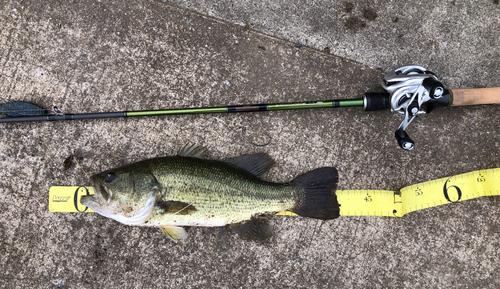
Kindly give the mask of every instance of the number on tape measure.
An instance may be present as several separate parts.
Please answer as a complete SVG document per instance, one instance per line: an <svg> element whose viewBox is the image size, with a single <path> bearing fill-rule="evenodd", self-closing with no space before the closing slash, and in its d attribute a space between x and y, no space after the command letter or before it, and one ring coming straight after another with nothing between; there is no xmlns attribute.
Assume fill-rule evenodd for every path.
<svg viewBox="0 0 500 289"><path fill-rule="evenodd" d="M418 187L417 188L415 191L415 195L418 196L423 195L423 191Z"/></svg>
<svg viewBox="0 0 500 289"><path fill-rule="evenodd" d="M459 187L454 185L448 186L447 188L447 183L450 181L451 177L445 181L443 189L443 192L446 199L447 200L452 203L459 202L462 196L462 193ZM457 198L454 202L450 199L449 192L450 188L454 188L456 190Z"/></svg>
<svg viewBox="0 0 500 289"><path fill-rule="evenodd" d="M84 206L86 208L82 211L79 208L80 203L79 200L80 199L82 194L78 191L81 189L82 189L85 191L86 195L90 195L89 190L88 191L87 187L81 186L76 189L73 197L74 201L74 205L75 209L79 212L85 212L89 209L88 207Z"/></svg>

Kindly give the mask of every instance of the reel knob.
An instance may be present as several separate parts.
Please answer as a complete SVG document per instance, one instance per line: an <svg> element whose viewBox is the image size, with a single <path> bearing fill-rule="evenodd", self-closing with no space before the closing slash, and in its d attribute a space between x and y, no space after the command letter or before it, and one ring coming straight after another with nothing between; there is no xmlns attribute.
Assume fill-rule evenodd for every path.
<svg viewBox="0 0 500 289"><path fill-rule="evenodd" d="M396 129L395 136L396 138L400 147L406 150L411 150L413 149L415 144L414 142L404 130L400 129L398 129L397 131Z"/></svg>

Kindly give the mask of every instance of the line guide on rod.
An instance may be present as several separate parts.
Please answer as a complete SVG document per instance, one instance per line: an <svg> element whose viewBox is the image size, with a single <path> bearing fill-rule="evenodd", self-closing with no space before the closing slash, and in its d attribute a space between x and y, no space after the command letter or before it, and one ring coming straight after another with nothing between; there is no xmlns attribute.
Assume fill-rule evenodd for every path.
<svg viewBox="0 0 500 289"><path fill-rule="evenodd" d="M372 190L337 190L336 194L340 205L340 216L372 216L401 217L408 213L419 210L447 204L460 202L480 197L500 195L500 168L480 170L408 186L398 191ZM93 188L82 186L52 186L49 192L49 211L54 212L94 212L90 209L80 204L80 196L94 194ZM296 215L287 211L276 213L276 215Z"/></svg>

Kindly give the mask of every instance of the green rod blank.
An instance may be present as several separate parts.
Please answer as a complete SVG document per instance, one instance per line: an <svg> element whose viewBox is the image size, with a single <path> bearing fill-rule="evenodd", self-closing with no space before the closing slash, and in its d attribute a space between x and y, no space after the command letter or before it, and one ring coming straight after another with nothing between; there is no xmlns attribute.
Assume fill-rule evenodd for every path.
<svg viewBox="0 0 500 289"><path fill-rule="evenodd" d="M171 115L194 114L228 113L241 112L271 111L284 110L323 108L362 106L365 104L363 99L350 99L346 100L316 101L310 102L275 104L266 104L217 107L195 108L175 109L153 110L110 112L74 114L40 115L33 116L11 117L0 118L0 123L15 122L31 122L48 121L67 120L88 119L109 118L128 117L151 116Z"/></svg>

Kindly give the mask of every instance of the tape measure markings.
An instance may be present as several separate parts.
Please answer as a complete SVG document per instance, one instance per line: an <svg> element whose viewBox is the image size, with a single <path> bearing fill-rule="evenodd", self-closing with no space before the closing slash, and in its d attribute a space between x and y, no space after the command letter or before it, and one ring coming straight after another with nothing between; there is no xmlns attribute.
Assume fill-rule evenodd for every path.
<svg viewBox="0 0 500 289"><path fill-rule="evenodd" d="M400 192L377 190L338 190L336 192L338 201L340 204L340 214L343 216L359 216L363 215L370 216L391 216L398 215L398 212L401 212L401 202L398 202L396 195Z"/></svg>
<svg viewBox="0 0 500 289"><path fill-rule="evenodd" d="M441 205L460 202L480 197L500 195L499 189L500 185L500 168L481 170L445 178L430 181L408 186L398 191L374 190L336 190L337 198L340 205L340 216L372 216L401 217L411 212ZM93 187L78 186L52 186L49 192L49 211L54 212L94 212L90 209L80 204L80 198L84 195L90 195L94 193ZM297 215L289 211L276 213L276 215L295 216Z"/></svg>
<svg viewBox="0 0 500 289"><path fill-rule="evenodd" d="M483 196L498 195L498 188L496 194L492 192L494 186L500 183L500 169L491 169L489 170L482 170L463 174L455 176L436 180L406 187L401 190L405 200L404 207L404 214L421 209L436 206L436 200L440 205L459 202Z"/></svg>

